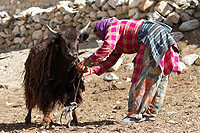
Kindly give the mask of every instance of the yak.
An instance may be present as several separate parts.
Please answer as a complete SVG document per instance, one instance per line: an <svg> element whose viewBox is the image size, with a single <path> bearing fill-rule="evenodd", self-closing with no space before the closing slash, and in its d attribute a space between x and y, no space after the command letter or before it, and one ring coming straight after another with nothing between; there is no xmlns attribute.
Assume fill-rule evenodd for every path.
<svg viewBox="0 0 200 133"><path fill-rule="evenodd" d="M28 124L31 122L31 113L33 108L36 107L42 112L44 116L41 124L46 127L49 127L52 120L52 112L56 105L60 105L69 106L71 102L82 103L82 98L81 94L85 89L84 83L80 76L76 67L76 63L79 62L78 55L78 47L79 43L85 41L89 36L89 34L85 32L89 25L89 22L86 27L79 31L74 28L68 28L64 30L58 31L58 32L52 29L47 25L48 29L54 34L46 40L37 45L33 46L30 50L29 54L25 62L25 72L23 82L25 97L25 101L28 111L27 115L25 119L25 123ZM73 115L73 120L72 122L77 124L78 122L75 111L71 114ZM74 93L77 92L77 94Z"/></svg>

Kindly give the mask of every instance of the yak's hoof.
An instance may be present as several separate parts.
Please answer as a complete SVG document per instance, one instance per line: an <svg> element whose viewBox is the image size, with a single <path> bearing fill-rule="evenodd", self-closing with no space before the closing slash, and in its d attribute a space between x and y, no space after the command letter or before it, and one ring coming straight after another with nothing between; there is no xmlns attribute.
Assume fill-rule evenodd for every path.
<svg viewBox="0 0 200 133"><path fill-rule="evenodd" d="M27 115L25 119L25 124L27 125L31 123L31 116L29 116Z"/></svg>
<svg viewBox="0 0 200 133"><path fill-rule="evenodd" d="M74 121L72 120L70 124L72 126L78 126L78 121Z"/></svg>
<svg viewBox="0 0 200 133"><path fill-rule="evenodd" d="M41 127L39 128L42 129L46 129L50 128L50 124L46 123L43 122Z"/></svg>

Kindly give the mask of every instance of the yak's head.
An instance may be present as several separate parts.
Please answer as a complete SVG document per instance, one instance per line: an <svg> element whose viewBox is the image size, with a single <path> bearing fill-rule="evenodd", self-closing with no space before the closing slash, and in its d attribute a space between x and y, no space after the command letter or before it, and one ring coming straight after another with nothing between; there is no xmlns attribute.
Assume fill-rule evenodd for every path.
<svg viewBox="0 0 200 133"><path fill-rule="evenodd" d="M47 26L49 29L56 37L54 41L55 44L56 42L56 44L61 46L62 53L66 58L74 60L73 59L79 58L78 57L78 55L79 43L84 42L89 36L89 34L85 32L87 29L90 23L88 23L82 30L78 31L74 28L67 28L66 30L60 31L59 32L55 31L52 29L47 25Z"/></svg>

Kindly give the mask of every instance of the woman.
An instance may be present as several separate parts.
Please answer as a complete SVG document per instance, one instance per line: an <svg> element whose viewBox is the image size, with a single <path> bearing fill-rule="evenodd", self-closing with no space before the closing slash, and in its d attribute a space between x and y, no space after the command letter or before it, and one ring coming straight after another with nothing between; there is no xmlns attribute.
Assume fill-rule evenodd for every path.
<svg viewBox="0 0 200 133"><path fill-rule="evenodd" d="M90 75L94 73L100 75L103 73L115 64L122 54L122 53L129 54L137 53L137 54L134 60L134 69L132 77L132 84L130 88L129 94L128 107L128 115L121 122L135 122L150 121L154 121L156 114L162 105L164 98L168 82L168 78L171 71L175 71L181 73L178 65L179 61L178 54L178 48L175 41L170 34L172 28L162 23L148 21L134 20L119 20L115 17L103 20L96 22L96 26L94 30L96 36L104 40L103 44L96 52L86 59L77 64L77 69L85 72L84 76ZM92 63L99 63L92 67L87 67ZM107 57L104 61L102 60Z"/></svg>

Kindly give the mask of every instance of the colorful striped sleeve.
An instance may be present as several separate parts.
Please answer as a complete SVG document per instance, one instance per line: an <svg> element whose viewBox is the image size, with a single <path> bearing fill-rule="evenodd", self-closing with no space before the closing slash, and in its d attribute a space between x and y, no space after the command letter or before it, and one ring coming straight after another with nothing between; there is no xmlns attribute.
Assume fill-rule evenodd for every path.
<svg viewBox="0 0 200 133"><path fill-rule="evenodd" d="M120 37L119 30L120 25L116 24L118 23L113 23L108 29L106 36L104 40L104 42L102 46L92 55L89 57L92 62L100 62L114 50L118 41Z"/></svg>
<svg viewBox="0 0 200 133"><path fill-rule="evenodd" d="M110 57L107 57L105 61L103 61L97 65L92 67L97 75L100 75L109 69L115 64L122 54L123 53L119 52L116 48L109 56Z"/></svg>

